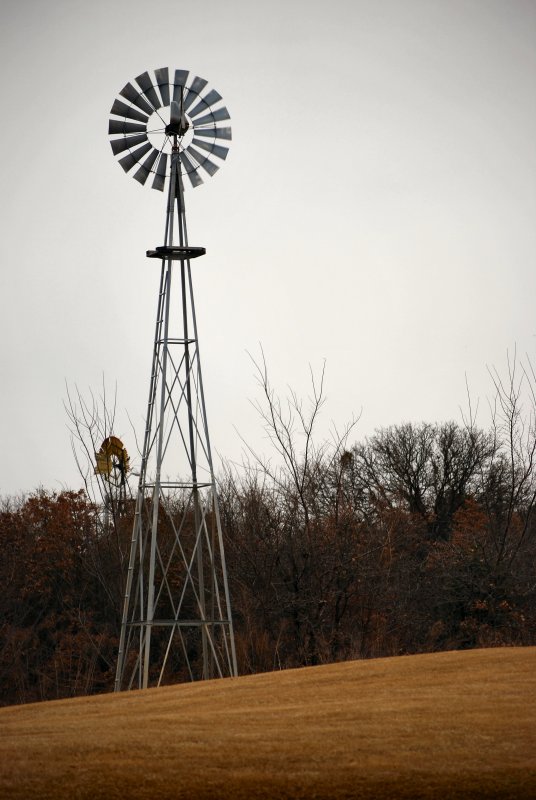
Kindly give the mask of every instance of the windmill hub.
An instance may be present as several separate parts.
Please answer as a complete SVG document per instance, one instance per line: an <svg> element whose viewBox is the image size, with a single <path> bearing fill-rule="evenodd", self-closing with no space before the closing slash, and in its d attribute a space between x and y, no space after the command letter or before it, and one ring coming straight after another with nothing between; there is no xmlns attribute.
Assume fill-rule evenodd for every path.
<svg viewBox="0 0 536 800"><path fill-rule="evenodd" d="M165 127L165 131L166 135L175 135L181 137L187 132L190 127L188 121L185 121L185 125L181 122L175 123L171 123Z"/></svg>
<svg viewBox="0 0 536 800"><path fill-rule="evenodd" d="M166 126L165 131L166 135L171 136L169 135L183 137L190 127L190 123L187 117L183 115L177 119L172 116L170 123Z"/></svg>
<svg viewBox="0 0 536 800"><path fill-rule="evenodd" d="M158 114L156 111L149 119L147 125L147 134L148 140L155 149L170 156L174 146L174 142L181 145L181 149L185 149L191 145L194 135L192 120L186 115L184 121L169 121L169 115L167 120L165 114L160 109Z"/></svg>

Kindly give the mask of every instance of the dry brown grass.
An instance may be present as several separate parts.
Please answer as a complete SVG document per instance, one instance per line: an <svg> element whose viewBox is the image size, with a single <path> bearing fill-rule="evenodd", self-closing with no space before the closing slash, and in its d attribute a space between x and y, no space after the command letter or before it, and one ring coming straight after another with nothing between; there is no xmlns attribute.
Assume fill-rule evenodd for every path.
<svg viewBox="0 0 536 800"><path fill-rule="evenodd" d="M0 797L5 798L122 798L215 798L376 798L513 798L536 798L536 651L534 647L446 653L345 663L198 684L0 709Z"/></svg>

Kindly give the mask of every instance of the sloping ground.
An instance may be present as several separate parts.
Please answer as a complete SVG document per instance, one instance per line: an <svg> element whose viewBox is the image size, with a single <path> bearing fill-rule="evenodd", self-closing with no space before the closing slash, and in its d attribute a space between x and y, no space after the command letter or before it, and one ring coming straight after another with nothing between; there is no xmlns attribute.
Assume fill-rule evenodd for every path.
<svg viewBox="0 0 536 800"><path fill-rule="evenodd" d="M455 798L536 798L536 647L456 652L354 662L151 690L0 709L0 798L107 798L232 799L279 798L433 798L440 800Z"/></svg>

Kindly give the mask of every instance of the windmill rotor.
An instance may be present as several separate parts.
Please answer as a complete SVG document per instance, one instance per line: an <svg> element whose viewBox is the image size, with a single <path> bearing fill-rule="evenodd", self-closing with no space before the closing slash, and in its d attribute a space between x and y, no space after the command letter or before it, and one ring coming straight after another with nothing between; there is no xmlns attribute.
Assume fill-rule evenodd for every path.
<svg viewBox="0 0 536 800"><path fill-rule="evenodd" d="M103 477L108 483L118 486L125 484L126 476L130 470L130 459L127 451L121 440L117 437L112 435L105 438L98 452L95 452L95 456L96 462L94 470L95 474Z"/></svg>
<svg viewBox="0 0 536 800"><path fill-rule="evenodd" d="M216 90L208 88L208 81L178 68L173 73L166 67L144 72L123 87L111 108L108 131L112 150L123 169L143 185L149 184L153 189L164 191L168 177L168 158L174 146L178 146L182 172L186 174L192 187L202 185L204 176L213 176L228 153L228 147L219 143L219 139L228 143L232 138L231 127L226 123L230 118L228 110L222 103L222 97Z"/></svg>

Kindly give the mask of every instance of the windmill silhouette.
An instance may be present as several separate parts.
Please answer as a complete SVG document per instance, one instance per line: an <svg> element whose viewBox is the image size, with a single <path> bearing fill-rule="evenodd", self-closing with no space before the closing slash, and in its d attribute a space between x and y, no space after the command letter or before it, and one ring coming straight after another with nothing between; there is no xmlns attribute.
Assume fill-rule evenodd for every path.
<svg viewBox="0 0 536 800"><path fill-rule="evenodd" d="M109 126L112 149L123 169L140 182L162 192L167 186L164 244L146 252L148 257L161 262L153 351L145 429L121 627L115 689L142 688L176 680L234 676L237 671L226 562L206 411L190 261L205 254L205 248L189 246L184 201L184 175L193 188L203 183L203 175L214 175L229 149L218 142L231 140L231 127L219 125L230 118L218 92L206 88L208 82L183 70L160 69L137 76L135 85L128 82L112 105Z"/></svg>

